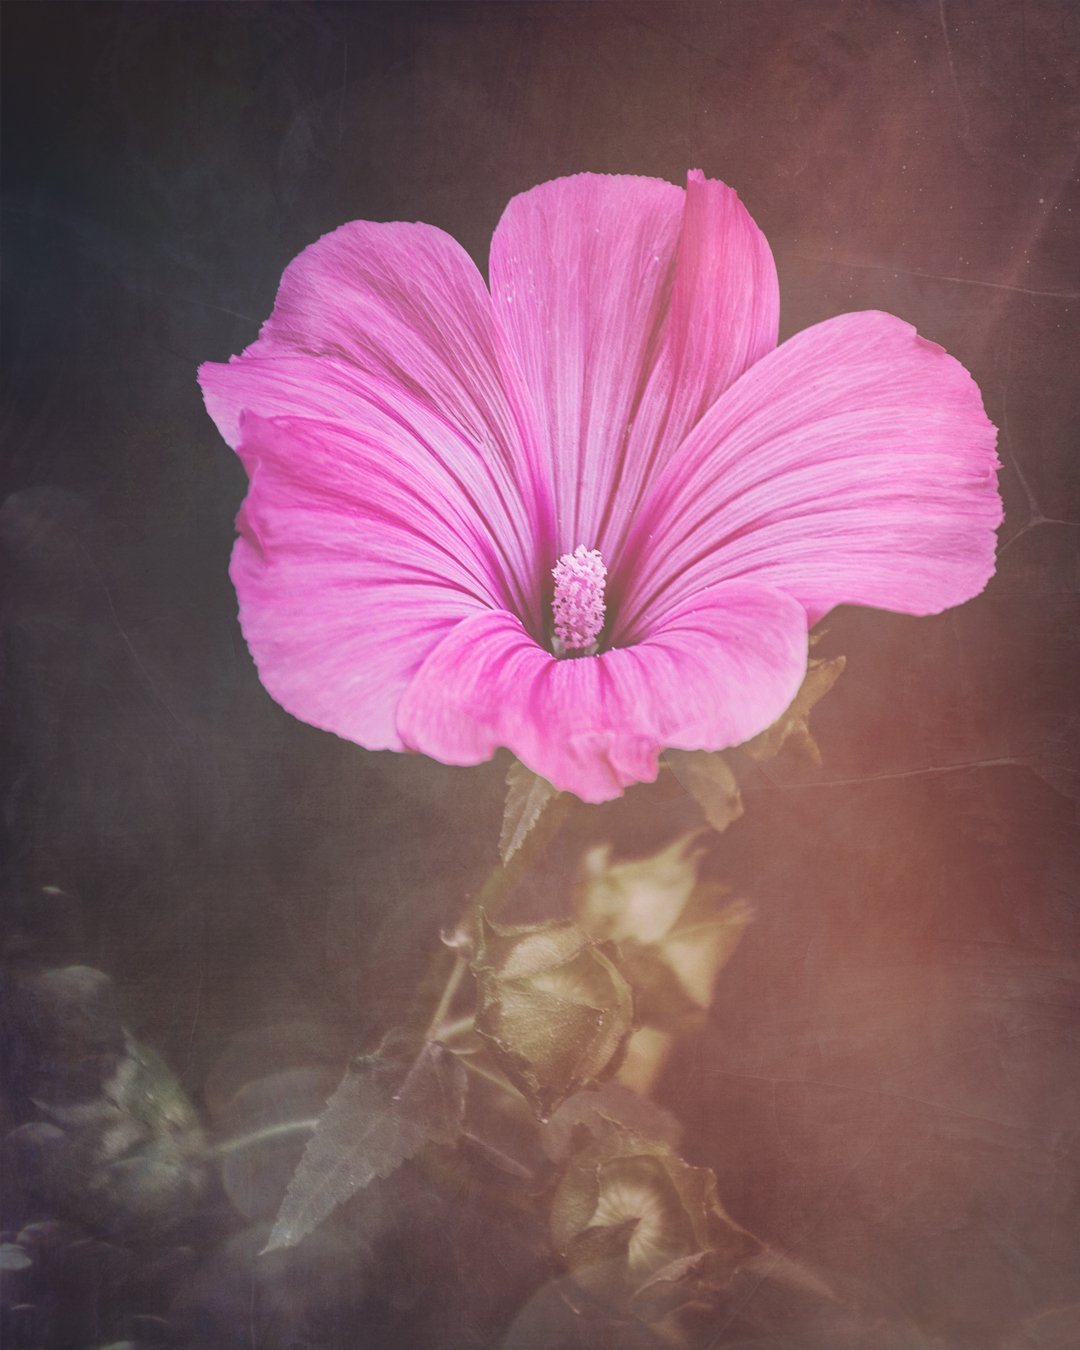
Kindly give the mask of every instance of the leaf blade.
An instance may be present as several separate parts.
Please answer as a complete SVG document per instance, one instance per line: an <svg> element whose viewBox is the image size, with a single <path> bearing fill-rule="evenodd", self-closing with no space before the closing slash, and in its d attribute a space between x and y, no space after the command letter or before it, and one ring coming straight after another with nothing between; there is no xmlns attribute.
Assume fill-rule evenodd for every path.
<svg viewBox="0 0 1080 1350"><path fill-rule="evenodd" d="M360 1068L350 1068L329 1101L287 1190L264 1252L297 1245L341 1204L376 1179L386 1177L430 1143L452 1144L458 1137L465 1104L465 1072L456 1058L437 1043L426 1042L413 1062L406 1067L374 1057Z"/></svg>
<svg viewBox="0 0 1080 1350"><path fill-rule="evenodd" d="M505 866L520 848L551 800L559 793L549 782L532 771L516 759L507 773L507 793L499 842L500 857Z"/></svg>
<svg viewBox="0 0 1080 1350"><path fill-rule="evenodd" d="M666 762L681 785L698 803L709 826L718 833L722 833L742 816L744 809L738 784L733 771L722 754L713 752L668 750L665 754Z"/></svg>

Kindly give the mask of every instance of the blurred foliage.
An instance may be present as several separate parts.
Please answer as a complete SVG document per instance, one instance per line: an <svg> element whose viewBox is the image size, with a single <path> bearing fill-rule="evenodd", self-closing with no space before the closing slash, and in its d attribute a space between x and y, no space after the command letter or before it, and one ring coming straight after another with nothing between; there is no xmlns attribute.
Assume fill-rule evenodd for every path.
<svg viewBox="0 0 1080 1350"><path fill-rule="evenodd" d="M739 748L758 761L773 758L783 750L794 751L820 765L821 760L820 751L809 729L809 715L814 707L830 690L843 672L846 662L843 656L830 659L810 658L803 684L789 708L774 724Z"/></svg>
<svg viewBox="0 0 1080 1350"><path fill-rule="evenodd" d="M456 1144L465 1105L465 1071L454 1057L437 1043L425 1042L413 1057L388 1046L378 1054L359 1058L330 1099L290 1183L266 1247L267 1251L296 1245L338 1206L379 1177L386 1177L429 1143Z"/></svg>
<svg viewBox="0 0 1080 1350"><path fill-rule="evenodd" d="M664 753L664 761L679 782L700 806L706 823L720 834L742 816L744 808L737 779L731 765L722 753L699 750L687 751L669 750Z"/></svg>

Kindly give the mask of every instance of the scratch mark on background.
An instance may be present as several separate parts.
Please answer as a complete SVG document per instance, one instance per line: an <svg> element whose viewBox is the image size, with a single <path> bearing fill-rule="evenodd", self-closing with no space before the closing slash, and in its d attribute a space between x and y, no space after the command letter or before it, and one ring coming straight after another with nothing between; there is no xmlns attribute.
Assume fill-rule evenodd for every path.
<svg viewBox="0 0 1080 1350"><path fill-rule="evenodd" d="M966 142L968 138L970 128L967 109L961 88L958 80L950 42L944 0L939 0L939 17L943 38L948 69L956 100L959 118L961 139Z"/></svg>
<svg viewBox="0 0 1080 1350"><path fill-rule="evenodd" d="M847 259L827 259L800 254L789 254L793 259L821 266L839 267L855 270L885 272L894 275L987 288L999 291L1042 298L1068 300L1080 300L1080 291L1053 290L1027 287L1014 283L937 273L893 265L851 261Z"/></svg>

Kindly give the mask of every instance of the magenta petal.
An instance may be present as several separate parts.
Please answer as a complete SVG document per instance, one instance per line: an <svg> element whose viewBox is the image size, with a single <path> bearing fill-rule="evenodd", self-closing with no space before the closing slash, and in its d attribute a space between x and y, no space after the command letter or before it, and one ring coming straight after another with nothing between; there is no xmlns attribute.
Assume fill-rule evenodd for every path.
<svg viewBox="0 0 1080 1350"><path fill-rule="evenodd" d="M619 478L625 434L652 365L655 334L666 309L684 199L683 191L669 183L643 178L584 174L540 185L510 201L493 236L490 258L491 294L515 364L533 397L556 503L556 556L583 544L590 548L604 545L599 533L604 509Z"/></svg>
<svg viewBox="0 0 1080 1350"><path fill-rule="evenodd" d="M658 180L585 174L541 185L511 201L494 235L491 253L492 293L500 323L536 403L550 459L558 512L558 553L582 544L615 553L648 477L669 457L698 418L747 367L776 345L778 306L777 277L768 245L732 189L694 172L685 193Z"/></svg>
<svg viewBox="0 0 1080 1350"><path fill-rule="evenodd" d="M241 626L267 691L287 710L303 720L374 749L402 749L394 718L398 701L423 660L454 625L499 601L499 575L471 505L449 474L428 463L422 475L415 470L416 447L375 408L349 428L298 420L245 417L238 449L252 478L239 518L231 574L239 598Z"/></svg>
<svg viewBox="0 0 1080 1350"><path fill-rule="evenodd" d="M996 528L1002 517L996 482L995 430L986 417L977 387L960 364L893 315L869 312L843 315L800 333L754 366L723 395L690 435L647 496L613 585L623 597L616 641L627 642L644 633L671 607L716 582L743 579L781 588L802 602L812 623L839 603L864 604L918 615L937 612L977 595L993 572Z"/></svg>
<svg viewBox="0 0 1080 1350"><path fill-rule="evenodd" d="M505 369L490 296L476 266L458 243L438 229L424 224L356 221L343 226L309 246L285 270L272 314L254 344L227 365L202 366L200 376L209 410L232 445L241 409L264 415L318 416L347 422L347 393L366 397L374 390L397 390L447 423L470 447L509 504L508 510L528 523L514 528L519 539L550 540L551 492L539 468L531 400L510 364ZM254 361L263 378L245 379L244 367ZM318 406L325 393L330 406Z"/></svg>
<svg viewBox="0 0 1080 1350"><path fill-rule="evenodd" d="M770 246L733 189L694 170L689 176L670 301L650 378L628 434L624 469L619 491L627 527L651 479L671 457L695 423L742 373L776 347L779 316L779 286Z"/></svg>
<svg viewBox="0 0 1080 1350"><path fill-rule="evenodd" d="M265 357L289 352L336 357L360 369L396 382L451 421L473 444L499 456L533 478L522 430L530 401L500 365L491 300L484 281L468 254L453 238L432 226L420 223L354 221L335 230L306 248L285 270L272 313L246 355Z"/></svg>
<svg viewBox="0 0 1080 1350"><path fill-rule="evenodd" d="M292 354L267 357L241 357L227 364L208 363L200 368L199 376L208 410L227 441L241 452L241 420L246 412L262 417L303 419L326 429L325 445L362 436L373 446L386 445L388 456L401 458L400 472L416 484L424 498L434 501L444 492L459 511L467 502L473 518L471 547L499 563L498 603L514 604L533 624L539 622L540 586L537 582L539 521L523 500L510 469L498 457L478 451L460 431L399 384L358 371L353 365L337 359ZM362 507L367 487L354 470L350 492ZM325 470L334 473L332 461Z"/></svg>
<svg viewBox="0 0 1080 1350"><path fill-rule="evenodd" d="M558 660L536 644L510 613L485 613L459 624L429 655L399 704L398 727L403 744L451 764L473 764L487 760L500 745L510 748L526 765L560 788L594 803L618 796L626 785L655 778L659 753L665 748L717 749L744 741L771 724L789 704L801 682L806 667L806 623L803 608L789 597L759 586L732 584L716 588L671 611L648 638L633 648L608 651L600 656Z"/></svg>

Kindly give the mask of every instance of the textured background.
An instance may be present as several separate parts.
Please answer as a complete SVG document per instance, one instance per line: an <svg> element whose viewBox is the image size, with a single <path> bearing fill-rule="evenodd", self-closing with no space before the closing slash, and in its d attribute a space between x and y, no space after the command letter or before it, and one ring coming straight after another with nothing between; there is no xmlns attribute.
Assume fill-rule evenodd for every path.
<svg viewBox="0 0 1080 1350"><path fill-rule="evenodd" d="M114 977L128 1022L161 1051L201 1106L210 1069L258 1026L312 1022L356 1045L393 1021L438 926L493 860L502 769L459 770L356 749L292 721L263 694L239 637L226 564L244 476L200 407L194 366L242 349L269 311L283 264L316 236L351 218L427 220L457 236L481 263L507 198L545 178L586 169L681 178L693 166L734 185L774 246L782 285L782 336L849 308L898 312L970 367L999 428L1006 515L998 574L983 597L927 621L848 609L833 616L826 650L848 654L848 672L815 718L825 767L760 781L712 864L756 901L759 918L725 976L710 1031L686 1046L667 1083L668 1099L689 1122L692 1157L716 1167L731 1212L908 1332L900 1345L1012 1350L1080 1346L1080 836L1078 341L1080 10L1071 0L744 0L740 3L119 5L21 4L4 7L5 371L0 543L4 551L4 822L15 890L47 882L78 893L83 929L76 957ZM255 1292L237 1344L406 1345L405 1334L344 1323L308 1341L277 1311L255 1326ZM686 802L643 789L592 823L645 844L691 818ZM811 1315L774 1336L764 1292L715 1331L713 1344L818 1345ZM233 1294L205 1294L205 1344L233 1345ZM492 1344L467 1318L446 1345ZM227 1283L234 1265L210 1247L196 1254Z"/></svg>

